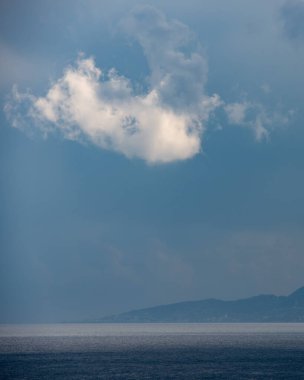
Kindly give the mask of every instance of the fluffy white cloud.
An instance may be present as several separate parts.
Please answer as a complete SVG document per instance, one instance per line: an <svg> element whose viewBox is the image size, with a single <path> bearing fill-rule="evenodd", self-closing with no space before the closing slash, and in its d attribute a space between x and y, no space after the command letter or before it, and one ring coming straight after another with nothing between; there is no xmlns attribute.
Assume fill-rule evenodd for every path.
<svg viewBox="0 0 304 380"><path fill-rule="evenodd" d="M258 141L269 135L269 128L275 118L267 113L262 105L250 101L226 104L217 95L207 96L205 89L208 68L202 50L187 27L178 21L168 20L163 14L151 7L145 6L134 9L123 22L122 27L125 33L138 41L144 52L150 69L149 88L145 93L137 94L133 89L131 82L113 69L106 73L102 72L95 64L94 59L80 55L75 64L66 68L61 78L52 84L44 96L37 97L29 93L21 93L15 88L12 94L12 98L4 107L13 126L28 131L40 130L45 137L52 133L59 133L66 139L89 142L101 147L121 153L130 158L137 157L151 163L164 163L191 158L201 150L202 138L210 115L219 107L223 107L230 123L251 128Z"/></svg>
<svg viewBox="0 0 304 380"><path fill-rule="evenodd" d="M209 115L221 102L217 95L209 97L204 94L204 84L206 77L206 62L197 49L193 52L183 52L184 47L190 47L191 35L186 26L174 21L167 21L162 14L150 7L142 7L131 13L123 26L131 36L138 39L144 50L151 70L150 89L146 94L135 94L129 80L117 74L115 70L105 73L96 67L93 59L80 56L75 65L67 68L60 79L53 83L45 96L39 98L29 94L22 94L15 90L13 96L13 101L5 106L14 126L21 128L28 128L17 108L28 102L27 116L45 135L58 130L66 139L89 141L103 148L123 153L126 157L139 157L151 163L163 163L190 158L200 151L202 134Z"/></svg>
<svg viewBox="0 0 304 380"><path fill-rule="evenodd" d="M175 110L160 101L158 91L154 89L144 95L134 95L129 81L112 70L106 76L96 67L92 58L79 58L75 67L69 67L58 81L52 85L45 97L37 97L27 94L21 94L15 89L13 106L7 104L6 111L11 114L16 127L24 127L20 119L16 119L17 112L16 107L24 104L25 100L29 100L30 106L28 113L35 125L41 129L45 135L55 130L60 131L65 138L73 140L84 140L89 141L103 148L110 149L120 152L129 157L140 157L152 163L187 159L200 151L200 140L203 129L202 120L196 113ZM202 105L208 113L217 105L219 99L215 96L210 98L202 98Z"/></svg>

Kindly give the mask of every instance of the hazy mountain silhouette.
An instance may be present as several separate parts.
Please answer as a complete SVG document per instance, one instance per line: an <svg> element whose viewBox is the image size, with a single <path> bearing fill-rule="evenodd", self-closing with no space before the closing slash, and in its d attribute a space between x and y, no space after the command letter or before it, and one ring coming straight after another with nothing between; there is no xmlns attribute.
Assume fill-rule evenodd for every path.
<svg viewBox="0 0 304 380"><path fill-rule="evenodd" d="M288 296L262 295L256 296L249 298L231 301L226 301L214 299L209 299L198 301L183 302L130 311L125 313L110 316L99 319L97 322L119 322L123 323L130 322L136 323L161 322L169 322L173 323L182 322L260 322L304 322L304 287L297 289L297 290Z"/></svg>

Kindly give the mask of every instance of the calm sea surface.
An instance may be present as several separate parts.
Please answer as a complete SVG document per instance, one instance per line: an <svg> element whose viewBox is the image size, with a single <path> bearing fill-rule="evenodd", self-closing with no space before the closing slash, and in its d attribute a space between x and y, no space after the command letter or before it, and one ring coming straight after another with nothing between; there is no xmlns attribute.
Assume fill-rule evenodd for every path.
<svg viewBox="0 0 304 380"><path fill-rule="evenodd" d="M287 379L304 379L304 324L55 324L53 325L0 325L0 379L77 379Z"/></svg>

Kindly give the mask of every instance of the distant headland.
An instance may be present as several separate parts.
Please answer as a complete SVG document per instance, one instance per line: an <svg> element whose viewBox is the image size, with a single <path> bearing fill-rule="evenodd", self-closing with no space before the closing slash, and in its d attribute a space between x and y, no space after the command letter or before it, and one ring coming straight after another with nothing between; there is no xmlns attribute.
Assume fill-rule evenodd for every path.
<svg viewBox="0 0 304 380"><path fill-rule="evenodd" d="M251 323L262 322L266 323L275 322L304 322L304 286L287 296L264 295L260 295L244 299L230 301L226 301L215 299L208 299L197 301L182 302L171 304L136 310L101 318L90 322L109 323L226 323Z"/></svg>

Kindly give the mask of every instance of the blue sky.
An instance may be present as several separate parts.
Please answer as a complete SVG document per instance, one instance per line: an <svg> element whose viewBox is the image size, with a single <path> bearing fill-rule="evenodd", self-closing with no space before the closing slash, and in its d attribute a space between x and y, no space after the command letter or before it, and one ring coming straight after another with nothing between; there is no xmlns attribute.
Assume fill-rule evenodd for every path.
<svg viewBox="0 0 304 380"><path fill-rule="evenodd" d="M1 1L0 18L0 94L1 98L0 159L1 186L0 191L0 287L1 321L59 321L95 317L131 309L178 301L214 297L228 299L263 293L286 294L303 285L304 159L303 145L304 139L303 123L304 1L298 0L242 1L114 1L110 4L102 1L31 1Z"/></svg>

